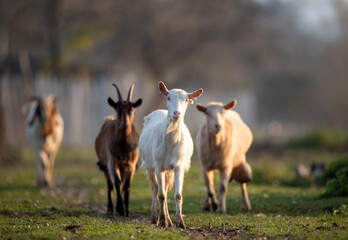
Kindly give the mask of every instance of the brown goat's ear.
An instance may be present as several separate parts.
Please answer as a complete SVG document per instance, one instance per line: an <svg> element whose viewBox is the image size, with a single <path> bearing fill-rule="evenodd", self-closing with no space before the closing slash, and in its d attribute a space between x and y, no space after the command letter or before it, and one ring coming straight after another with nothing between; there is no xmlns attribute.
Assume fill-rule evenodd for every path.
<svg viewBox="0 0 348 240"><path fill-rule="evenodd" d="M196 106L199 112L200 111L202 112L205 113L207 108L204 106L200 104L197 104Z"/></svg>
<svg viewBox="0 0 348 240"><path fill-rule="evenodd" d="M195 99L201 96L203 92L203 89L200 89L191 93L188 93L188 98L191 99Z"/></svg>
<svg viewBox="0 0 348 240"><path fill-rule="evenodd" d="M235 106L237 102L238 101L234 100L224 106L224 109L227 110L232 109L234 106L235 108Z"/></svg>
<svg viewBox="0 0 348 240"><path fill-rule="evenodd" d="M109 96L108 100L108 104L115 109L117 107L117 103L114 102L114 100L112 100Z"/></svg>
<svg viewBox="0 0 348 240"><path fill-rule="evenodd" d="M166 96L167 96L169 92L167 88L163 82L161 80L158 85L159 87L160 92Z"/></svg>
<svg viewBox="0 0 348 240"><path fill-rule="evenodd" d="M142 103L142 99L140 97L136 102L131 105L135 108L139 107Z"/></svg>

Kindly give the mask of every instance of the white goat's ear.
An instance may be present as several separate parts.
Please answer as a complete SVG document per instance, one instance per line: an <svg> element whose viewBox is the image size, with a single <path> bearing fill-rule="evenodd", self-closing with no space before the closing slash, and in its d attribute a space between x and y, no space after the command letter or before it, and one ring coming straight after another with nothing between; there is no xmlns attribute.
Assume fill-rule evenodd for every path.
<svg viewBox="0 0 348 240"><path fill-rule="evenodd" d="M224 109L227 110L232 109L234 106L235 108L235 106L237 102L238 101L234 100L224 106Z"/></svg>
<svg viewBox="0 0 348 240"><path fill-rule="evenodd" d="M163 82L161 80L158 85L159 87L159 89L163 95L164 94L166 96L167 96L169 92L167 88Z"/></svg>
<svg viewBox="0 0 348 240"><path fill-rule="evenodd" d="M203 89L200 89L191 93L188 93L188 98L191 99L195 99L201 96L203 92Z"/></svg>
<svg viewBox="0 0 348 240"><path fill-rule="evenodd" d="M205 113L207 108L204 106L200 104L197 104L196 106L199 112L200 111L202 112Z"/></svg>

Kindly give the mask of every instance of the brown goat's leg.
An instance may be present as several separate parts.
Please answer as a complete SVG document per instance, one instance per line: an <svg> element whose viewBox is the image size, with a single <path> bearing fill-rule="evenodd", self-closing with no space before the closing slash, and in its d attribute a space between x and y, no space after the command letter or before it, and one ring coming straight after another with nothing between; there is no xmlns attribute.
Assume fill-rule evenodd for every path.
<svg viewBox="0 0 348 240"><path fill-rule="evenodd" d="M106 172L104 172L105 177L107 182L107 191L108 197L107 195L108 200L107 207L107 214L113 214L114 210L113 211L114 199L113 190L114 186L110 177L108 173Z"/></svg>
<svg viewBox="0 0 348 240"><path fill-rule="evenodd" d="M186 229L186 228L182 215L182 206L183 200L182 193L184 177L184 171L182 168L178 167L174 168L175 188L175 192L176 212L176 218L175 216L176 226L177 228L181 228Z"/></svg>
<svg viewBox="0 0 348 240"><path fill-rule="evenodd" d="M227 168L225 169L223 169L220 173L220 185L219 190L220 192L218 209L216 210L219 212L225 213L226 211L226 197L227 185L229 181L231 173L231 169Z"/></svg>
<svg viewBox="0 0 348 240"><path fill-rule="evenodd" d="M116 211L120 216L125 216L126 214L124 202L122 195L123 183L120 176L120 172L118 168L117 168L115 172L115 184L117 196Z"/></svg>
<svg viewBox="0 0 348 240"><path fill-rule="evenodd" d="M134 171L135 170L131 169L129 175L126 177L124 186L123 191L124 189L124 201L125 205L126 217L130 216L129 215L129 203L130 187L131 181L133 177Z"/></svg>
<svg viewBox="0 0 348 240"><path fill-rule="evenodd" d="M204 169L203 168L203 173L204 179L207 189L207 195L203 208L203 210L208 211L210 211L211 206L213 210L216 211L218 204L218 200L217 202L216 195L214 185L214 171L212 170L208 171Z"/></svg>
<svg viewBox="0 0 348 240"><path fill-rule="evenodd" d="M168 223L166 213L165 206L167 199L167 195L165 185L165 173L163 172L159 172L157 173L156 174L158 183L159 191L159 224L157 224L161 227L167 227L168 225Z"/></svg>
<svg viewBox="0 0 348 240"><path fill-rule="evenodd" d="M247 190L246 183L241 183L242 200L242 209L250 210L252 209L249 199Z"/></svg>

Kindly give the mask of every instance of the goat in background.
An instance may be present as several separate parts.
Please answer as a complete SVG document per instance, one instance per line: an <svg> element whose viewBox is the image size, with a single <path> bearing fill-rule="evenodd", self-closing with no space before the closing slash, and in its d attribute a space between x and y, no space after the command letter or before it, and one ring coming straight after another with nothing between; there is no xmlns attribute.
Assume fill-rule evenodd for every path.
<svg viewBox="0 0 348 240"><path fill-rule="evenodd" d="M198 133L196 139L196 143L198 150L198 155L202 165L204 179L207 189L207 196L204 205L204 210L209 210L211 208L220 212L226 212L226 198L227 184L234 179L241 184L242 198L242 208L250 210L251 208L245 183L252 180L252 174L250 166L246 161L246 154L252 142L252 134L249 128L242 120L240 116L237 112L231 110L236 104L236 100L225 105L217 102L211 102L206 107L197 103L197 109L205 114L207 120ZM217 201L214 186L214 170L220 170L220 193L219 202Z"/></svg>
<svg viewBox="0 0 348 240"><path fill-rule="evenodd" d="M135 109L141 105L143 99L139 99L135 102L132 102L132 95L135 84L132 84L129 90L127 100L123 100L118 87L114 84L112 85L117 89L118 98L118 102L114 102L109 96L108 100L108 104L116 111L117 117L115 120L113 116L106 117L105 121L95 141L95 149L99 160L97 164L104 173L107 182L108 196L107 212L111 214L113 213L114 199L113 193L114 185L115 184L117 196L116 210L119 215L124 216L129 216L129 203L130 185L135 171L139 153L138 148L138 144L139 136L132 122L133 122ZM124 192L124 199L122 196L122 192Z"/></svg>
<svg viewBox="0 0 348 240"><path fill-rule="evenodd" d="M175 194L174 198L176 203L176 227L186 228L182 216L182 202L183 204L182 192L184 176L184 172L190 168L190 163L193 150L193 142L189 131L184 122L184 117L188 104L201 95L203 91L202 89L189 93L180 89L174 89L169 91L163 82L159 82L159 89L162 94L166 96L168 110L156 110L144 118L144 124L142 133L139 140L139 148L142 160L141 168L146 170L148 178L152 185L152 190L153 194L152 203L151 222L163 227L172 226L172 222L169 215L167 203L167 193L173 185L173 172L175 179ZM159 199L159 215L158 212L158 197Z"/></svg>
<svg viewBox="0 0 348 240"><path fill-rule="evenodd" d="M55 158L62 140L63 136L64 123L62 118L58 111L56 104L56 97L50 94L46 99L43 100L39 97L33 97L31 100L31 104L26 122L26 131L27 137L36 155L36 166L37 184L42 187L47 186L52 186L52 175Z"/></svg>

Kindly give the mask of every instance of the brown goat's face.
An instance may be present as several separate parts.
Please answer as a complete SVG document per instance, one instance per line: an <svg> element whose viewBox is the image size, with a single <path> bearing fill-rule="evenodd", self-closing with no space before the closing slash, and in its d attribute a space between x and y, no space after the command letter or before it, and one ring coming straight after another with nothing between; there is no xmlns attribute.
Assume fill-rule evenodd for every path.
<svg viewBox="0 0 348 240"><path fill-rule="evenodd" d="M118 101L116 104L110 97L108 100L109 105L113 107L115 109L117 116L117 128L124 131L129 132L131 131L132 123L133 122L135 109L141 105L142 101L142 99L138 99L135 103L128 101Z"/></svg>
<svg viewBox="0 0 348 240"><path fill-rule="evenodd" d="M231 109L235 106L236 102L234 99L233 101L225 105L221 104L223 103L213 102L209 103L206 107L200 104L197 104L197 109L205 114L207 119L207 124L209 132L214 133L212 134L217 134L224 128L225 118L225 114L227 110Z"/></svg>

